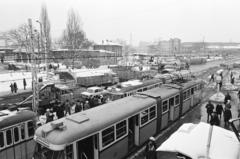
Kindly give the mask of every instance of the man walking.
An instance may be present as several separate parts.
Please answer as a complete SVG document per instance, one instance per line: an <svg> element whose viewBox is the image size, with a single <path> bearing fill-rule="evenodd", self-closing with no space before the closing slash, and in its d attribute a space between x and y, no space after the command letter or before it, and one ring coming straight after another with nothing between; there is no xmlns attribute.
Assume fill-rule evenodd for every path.
<svg viewBox="0 0 240 159"><path fill-rule="evenodd" d="M208 117L211 117L212 113L213 113L214 107L212 103L211 102L210 100L206 106L207 112L207 121L208 123L210 118Z"/></svg>
<svg viewBox="0 0 240 159"><path fill-rule="evenodd" d="M24 77L23 82L24 90L26 90L26 84L27 86L26 81Z"/></svg>
<svg viewBox="0 0 240 159"><path fill-rule="evenodd" d="M14 91L16 94L18 89L18 88L16 83L15 81L13 85Z"/></svg>

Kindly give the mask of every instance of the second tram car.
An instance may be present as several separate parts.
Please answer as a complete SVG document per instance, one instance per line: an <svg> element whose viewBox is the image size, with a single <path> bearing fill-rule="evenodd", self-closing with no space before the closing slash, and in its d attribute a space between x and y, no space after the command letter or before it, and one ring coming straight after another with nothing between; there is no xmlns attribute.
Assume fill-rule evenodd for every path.
<svg viewBox="0 0 240 159"><path fill-rule="evenodd" d="M35 142L34 142L33 138L35 130L35 119L36 115L34 112L27 110L12 110L14 111L8 110L4 110L0 111L0 159L31 159L33 155Z"/></svg>
<svg viewBox="0 0 240 159"><path fill-rule="evenodd" d="M121 159L125 157L133 150L139 146L143 145L147 141L149 137L159 134L162 130L170 125L172 121L176 120L193 107L187 106L182 112L184 103L183 98L183 93L194 88L202 83L201 81L194 81L190 84L180 85L162 85L161 87L138 93L135 95L104 104L104 105L65 117L42 126L36 130L34 138L37 143L34 158L37 159L49 159L53 158L58 159L110 159ZM189 98L193 97L198 91L196 90L189 94Z"/></svg>

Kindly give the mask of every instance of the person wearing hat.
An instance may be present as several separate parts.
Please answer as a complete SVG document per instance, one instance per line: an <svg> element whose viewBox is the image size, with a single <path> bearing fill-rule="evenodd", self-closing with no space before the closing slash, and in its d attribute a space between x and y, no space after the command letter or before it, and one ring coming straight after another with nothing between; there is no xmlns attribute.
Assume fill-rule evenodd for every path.
<svg viewBox="0 0 240 159"><path fill-rule="evenodd" d="M84 105L84 110L90 109L89 101L87 99Z"/></svg>
<svg viewBox="0 0 240 159"><path fill-rule="evenodd" d="M227 100L227 102L225 106L226 109L231 109L231 101L229 100Z"/></svg>
<svg viewBox="0 0 240 159"><path fill-rule="evenodd" d="M156 142L154 137L150 137L145 149L146 159L157 159L156 148L157 150Z"/></svg>

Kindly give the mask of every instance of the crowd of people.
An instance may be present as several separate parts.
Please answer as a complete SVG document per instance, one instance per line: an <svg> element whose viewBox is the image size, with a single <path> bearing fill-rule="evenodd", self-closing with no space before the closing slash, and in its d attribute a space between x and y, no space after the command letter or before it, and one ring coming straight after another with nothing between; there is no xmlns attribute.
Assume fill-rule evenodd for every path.
<svg viewBox="0 0 240 159"><path fill-rule="evenodd" d="M221 103L217 103L215 108L214 105L210 100L205 107L206 107L207 115L207 122L211 124L211 125L215 125L220 126L221 122L222 115L223 113L224 121L224 127L228 128L229 126L229 121L232 117L231 106L231 97L229 93L228 92L225 96L224 101L225 108L224 106L224 109Z"/></svg>
<svg viewBox="0 0 240 159"><path fill-rule="evenodd" d="M78 99L75 101L71 101L67 99L66 101L62 103L60 102L56 102L52 108L46 109L45 116L46 114L46 123L49 122L53 121L55 119L59 119L71 114L74 113L80 112L97 106L103 104L107 102L107 99L102 95L98 95L96 96L92 96L86 99L82 100ZM41 112L40 114L42 114Z"/></svg>

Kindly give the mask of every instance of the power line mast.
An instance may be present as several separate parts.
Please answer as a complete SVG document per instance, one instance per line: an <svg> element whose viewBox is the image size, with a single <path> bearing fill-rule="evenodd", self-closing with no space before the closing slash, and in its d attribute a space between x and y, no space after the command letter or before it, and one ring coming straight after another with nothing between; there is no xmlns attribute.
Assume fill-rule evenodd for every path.
<svg viewBox="0 0 240 159"><path fill-rule="evenodd" d="M33 45L34 38L32 24L32 20L30 19L28 19L29 26L30 42L30 46L31 60L32 68L31 66L32 72L32 83L33 91L32 106L32 110L37 113L39 104L39 90L38 85L37 68L37 56L34 51L34 43Z"/></svg>

